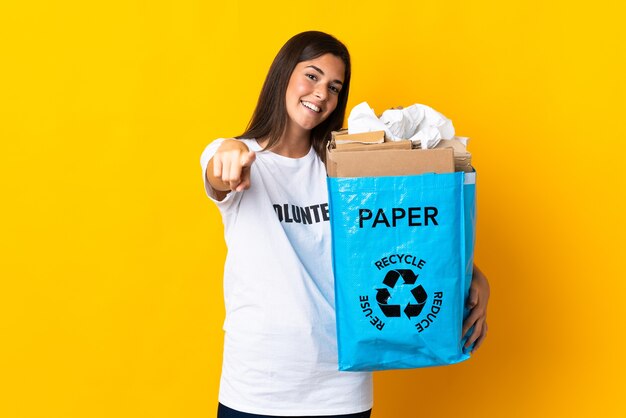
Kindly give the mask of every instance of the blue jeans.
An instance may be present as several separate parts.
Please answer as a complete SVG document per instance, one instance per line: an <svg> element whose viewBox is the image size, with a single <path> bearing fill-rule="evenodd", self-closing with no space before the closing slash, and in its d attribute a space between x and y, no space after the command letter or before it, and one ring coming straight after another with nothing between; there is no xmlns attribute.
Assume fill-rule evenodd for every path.
<svg viewBox="0 0 626 418"><path fill-rule="evenodd" d="M290 417L280 417L264 415L253 414L241 412L232 409L227 407L220 403L218 403L218 407L217 418L316 418L308 416ZM330 415L318 416L321 418L370 418L371 410L368 410L363 412L351 414L339 415Z"/></svg>

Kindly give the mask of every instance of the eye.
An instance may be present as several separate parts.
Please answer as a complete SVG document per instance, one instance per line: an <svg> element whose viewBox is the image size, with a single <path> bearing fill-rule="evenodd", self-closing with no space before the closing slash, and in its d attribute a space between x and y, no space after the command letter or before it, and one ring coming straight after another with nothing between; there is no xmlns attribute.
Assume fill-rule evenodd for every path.
<svg viewBox="0 0 626 418"><path fill-rule="evenodd" d="M340 93L340 89L333 85L330 85L329 88L333 93L338 94Z"/></svg>
<svg viewBox="0 0 626 418"><path fill-rule="evenodd" d="M317 76L313 75L315 74L310 74L309 73L305 74L306 77L314 81L318 80L317 79Z"/></svg>

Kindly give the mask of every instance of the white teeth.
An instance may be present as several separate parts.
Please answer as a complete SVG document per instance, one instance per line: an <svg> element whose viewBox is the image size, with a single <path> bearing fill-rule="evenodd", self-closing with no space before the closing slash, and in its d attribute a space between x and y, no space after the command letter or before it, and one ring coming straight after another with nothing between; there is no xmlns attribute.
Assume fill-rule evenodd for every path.
<svg viewBox="0 0 626 418"><path fill-rule="evenodd" d="M313 104L309 102L302 101L301 103L306 107L318 113L322 110L321 109Z"/></svg>

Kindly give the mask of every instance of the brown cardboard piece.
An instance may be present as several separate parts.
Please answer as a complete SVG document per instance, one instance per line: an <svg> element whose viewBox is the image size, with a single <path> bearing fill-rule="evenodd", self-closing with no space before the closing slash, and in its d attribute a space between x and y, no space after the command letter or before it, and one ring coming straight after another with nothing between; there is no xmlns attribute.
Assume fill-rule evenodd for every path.
<svg viewBox="0 0 626 418"><path fill-rule="evenodd" d="M356 177L389 176L422 174L431 172L438 173L449 173L455 171L453 148L431 149L424 150L418 149L394 149L395 145L386 145L394 143L390 142L374 145L357 145L351 149L338 149L336 143L338 139L349 144L351 135L346 132L334 132L326 150L326 160L327 172L330 177ZM374 146L383 147L378 149L368 148Z"/></svg>
<svg viewBox="0 0 626 418"><path fill-rule="evenodd" d="M385 149L400 149L409 150L412 148L412 144L410 140L403 140L401 141L394 141L379 143L368 144L356 143L348 143L336 144L335 147L334 152L352 151L369 151Z"/></svg>
<svg viewBox="0 0 626 418"><path fill-rule="evenodd" d="M332 141L337 145L342 144L350 144L354 143L367 144L372 144L383 143L385 140L385 131L375 131L362 133L352 134L348 134L348 129L343 129L339 131L334 131L331 133L332 137Z"/></svg>
<svg viewBox="0 0 626 418"><path fill-rule="evenodd" d="M452 148L454 151L455 171L473 172L473 168L471 164L472 160L471 155L467 150L465 145L461 141L458 137L456 137L450 140L444 140L443 138L435 148L437 149L444 148Z"/></svg>

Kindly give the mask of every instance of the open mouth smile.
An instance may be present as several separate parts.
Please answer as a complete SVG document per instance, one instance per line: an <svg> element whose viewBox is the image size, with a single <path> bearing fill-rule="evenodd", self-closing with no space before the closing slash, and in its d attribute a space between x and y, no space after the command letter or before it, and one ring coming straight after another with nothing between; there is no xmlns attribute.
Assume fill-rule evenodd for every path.
<svg viewBox="0 0 626 418"><path fill-rule="evenodd" d="M311 110L316 113L320 113L321 112L321 108L309 102L305 101L301 101L301 104L305 107Z"/></svg>

